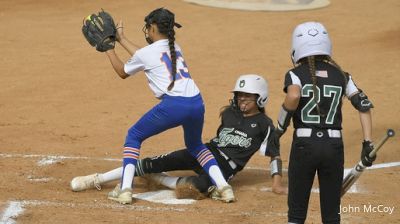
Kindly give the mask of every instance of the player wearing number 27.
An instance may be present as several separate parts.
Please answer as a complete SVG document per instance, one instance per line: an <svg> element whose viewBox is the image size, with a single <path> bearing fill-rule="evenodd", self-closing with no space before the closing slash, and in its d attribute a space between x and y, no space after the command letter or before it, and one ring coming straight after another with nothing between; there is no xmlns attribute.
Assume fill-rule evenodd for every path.
<svg viewBox="0 0 400 224"><path fill-rule="evenodd" d="M132 56L126 63L122 62L113 49L105 51L114 69L119 76L124 79L144 70L150 87L154 94L161 102L154 107L139 119L129 130L126 137L123 153L123 169L120 187L118 186L108 194L108 198L123 204L128 204L132 202L132 187L133 180L142 142L146 139L168 129L179 126L183 126L185 144L189 152L199 163L215 185L226 203L235 200L231 186L226 181L213 155L202 142L201 138L204 119L204 104L198 88L190 75L182 54L182 50L175 42L175 34L174 27L182 27L175 20L173 13L166 9L160 8L151 12L145 19L143 30L148 46L139 49L124 36L122 20L117 26L117 35L116 39Z"/></svg>
<svg viewBox="0 0 400 224"><path fill-rule="evenodd" d="M340 209L341 187L343 179L344 151L342 136L342 113L341 109L343 96L348 98L359 113L364 139L362 146L361 159L366 166L370 166L375 159L368 156L374 147L371 142L372 122L370 110L373 106L366 96L355 84L350 74L343 71L331 57L331 42L327 31L322 24L315 22L307 22L299 25L295 28L292 37L292 60L295 66L285 74L284 89L286 96L278 118L278 138L285 132L292 118L295 130L290 155L288 177L289 181L288 206L288 223L304 223L307 213L309 198L315 174L317 171L320 191L321 214L323 223L340 223Z"/></svg>

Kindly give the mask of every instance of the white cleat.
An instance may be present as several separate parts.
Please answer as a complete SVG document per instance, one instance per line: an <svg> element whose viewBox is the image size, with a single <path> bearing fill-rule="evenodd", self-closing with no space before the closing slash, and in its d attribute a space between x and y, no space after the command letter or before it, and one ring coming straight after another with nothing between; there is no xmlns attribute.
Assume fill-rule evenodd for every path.
<svg viewBox="0 0 400 224"><path fill-rule="evenodd" d="M230 185L228 185L221 188L222 189L215 188L211 190L210 197L214 200L218 200L228 203L236 201L232 188Z"/></svg>
<svg viewBox="0 0 400 224"><path fill-rule="evenodd" d="M72 191L74 191L76 192L85 190L95 188L98 190L101 190L101 187L99 178L97 172L96 174L92 174L87 176L80 176L73 178L70 184Z"/></svg>
<svg viewBox="0 0 400 224"><path fill-rule="evenodd" d="M127 188L123 190L120 189L120 184L116 184L118 185L112 191L108 193L108 199L119 202L121 204L131 204L132 202L132 190L131 188Z"/></svg>

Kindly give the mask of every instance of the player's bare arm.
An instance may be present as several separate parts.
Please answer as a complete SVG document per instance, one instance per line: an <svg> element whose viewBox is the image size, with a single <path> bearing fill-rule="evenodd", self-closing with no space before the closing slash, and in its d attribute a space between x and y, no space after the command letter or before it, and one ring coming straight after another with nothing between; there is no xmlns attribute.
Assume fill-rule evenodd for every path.
<svg viewBox="0 0 400 224"><path fill-rule="evenodd" d="M117 25L117 30L116 41L121 44L122 47L131 55L133 55L136 50L140 48L141 47L137 45L128 40L124 34L123 28L124 30L123 22L121 19L120 21Z"/></svg>
<svg viewBox="0 0 400 224"><path fill-rule="evenodd" d="M287 93L284 101L284 105L286 109L291 110L295 110L298 106L298 105L300 98L300 86L296 85L289 85L287 89Z"/></svg>
<svg viewBox="0 0 400 224"><path fill-rule="evenodd" d="M111 50L106 51L106 53L116 73L123 79L127 78L129 75L125 73L124 68L124 64L116 54L114 50L115 49L111 49Z"/></svg>
<svg viewBox="0 0 400 224"><path fill-rule="evenodd" d="M372 141L372 118L371 111L366 111L368 112L359 112L359 115L362 128L363 132L363 136L365 141Z"/></svg>

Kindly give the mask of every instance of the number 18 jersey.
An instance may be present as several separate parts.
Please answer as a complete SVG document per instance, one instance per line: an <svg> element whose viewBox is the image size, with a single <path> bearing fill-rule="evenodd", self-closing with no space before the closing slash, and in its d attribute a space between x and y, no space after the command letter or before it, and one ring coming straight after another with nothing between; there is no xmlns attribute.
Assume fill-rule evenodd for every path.
<svg viewBox="0 0 400 224"><path fill-rule="evenodd" d="M317 84L314 89L310 73L308 64L306 63L300 65L288 71L285 77L284 90L286 92L289 85L298 85L301 89L301 97L297 108L293 116L294 128L309 128L332 129L342 130L342 113L341 111L343 95L349 97L358 91L350 75L346 74L346 79L339 69L323 61L315 60ZM318 104L320 111L318 114L317 105Z"/></svg>
<svg viewBox="0 0 400 224"><path fill-rule="evenodd" d="M195 83L191 78L180 48L177 44L175 44L176 56L177 60L176 63L177 71L176 69L175 81L173 89L169 92L167 89L173 79L172 74L172 64L169 47L167 39L162 39L136 51L134 55L125 63L124 68L125 73L132 75L140 71L144 71L148 80L149 85L155 96L159 98L166 94L171 96L192 97L199 94L199 90Z"/></svg>

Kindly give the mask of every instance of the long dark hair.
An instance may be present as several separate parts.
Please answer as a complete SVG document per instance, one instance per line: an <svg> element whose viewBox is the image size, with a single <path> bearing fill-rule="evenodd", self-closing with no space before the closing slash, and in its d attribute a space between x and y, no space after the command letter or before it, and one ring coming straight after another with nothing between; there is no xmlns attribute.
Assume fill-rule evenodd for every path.
<svg viewBox="0 0 400 224"><path fill-rule="evenodd" d="M164 8L158 8L150 13L145 19L146 26L150 26L150 24L156 24L159 32L164 35L168 38L172 65L172 81L168 87L169 92L174 86L175 78L176 80L177 66L176 62L177 60L176 56L175 43L175 33L174 26L180 29L181 25L175 22L175 15L170 11Z"/></svg>

